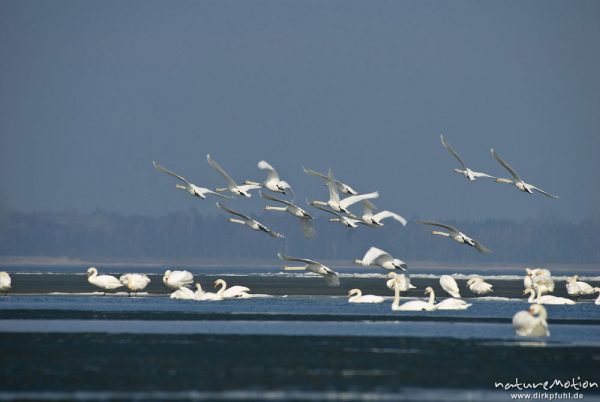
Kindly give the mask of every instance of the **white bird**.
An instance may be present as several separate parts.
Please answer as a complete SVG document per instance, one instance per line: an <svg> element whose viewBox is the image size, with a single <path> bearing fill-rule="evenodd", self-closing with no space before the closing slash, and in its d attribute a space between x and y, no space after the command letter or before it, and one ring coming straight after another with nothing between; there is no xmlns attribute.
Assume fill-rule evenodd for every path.
<svg viewBox="0 0 600 402"><path fill-rule="evenodd" d="M269 211L275 211L286 212L300 219L300 222L305 238L310 239L314 239L316 235L316 231L312 222L315 218L308 214L305 210L294 204L288 201L266 194L261 191L259 191L260 196L265 199L268 200L281 203L287 205L284 207L266 206L262 209Z"/></svg>
<svg viewBox="0 0 600 402"><path fill-rule="evenodd" d="M233 286L227 289L227 283L222 279L217 279L214 283L215 288L221 285L221 287L217 292L217 294L225 299L236 298L240 298L247 297L250 290L249 288L242 286Z"/></svg>
<svg viewBox="0 0 600 402"><path fill-rule="evenodd" d="M461 296L460 295L458 286L455 280L452 276L448 275L442 275L439 280L439 282L443 290L447 293L452 297L456 298L460 298Z"/></svg>
<svg viewBox="0 0 600 402"><path fill-rule="evenodd" d="M177 183L175 188L184 190L194 196L204 199L210 194L218 196L224 198L231 198L231 197L220 194L211 190L207 188L200 187L190 182L185 178L171 171L154 161L153 160L153 164L156 169L162 172L172 176L178 179L184 183L183 185Z"/></svg>
<svg viewBox="0 0 600 402"><path fill-rule="evenodd" d="M362 295L362 291L359 289L351 289L348 294L349 298L348 303L381 303L385 300L383 297L374 295Z"/></svg>
<svg viewBox="0 0 600 402"><path fill-rule="evenodd" d="M322 275L325 280L327 285L336 287L340 285L339 277L337 273L328 267L318 262L309 259L297 258L283 255L280 253L278 253L278 258L284 261L289 261L302 262L307 265L303 268L306 270L317 274Z"/></svg>
<svg viewBox="0 0 600 402"><path fill-rule="evenodd" d="M224 177L227 182L227 188L217 188L216 191L218 192L229 191L234 194L239 196L243 196L248 198L251 197L250 190L256 189L260 189L262 187L257 184L248 184L238 185L216 161L212 159L210 155L207 155L207 160L210 166L220 174Z"/></svg>
<svg viewBox="0 0 600 402"><path fill-rule="evenodd" d="M133 291L135 296L138 292L146 288L146 287L151 281L147 275L143 274L132 273L128 273L121 276L118 280L126 286L127 286L130 291L130 297Z"/></svg>
<svg viewBox="0 0 600 402"><path fill-rule="evenodd" d="M535 304L530 306L529 311L519 311L513 316L512 323L516 333L518 336L535 337L545 337L550 336L547 321L547 310L541 305Z"/></svg>
<svg viewBox="0 0 600 402"><path fill-rule="evenodd" d="M448 237L461 244L464 244L475 248L480 252L485 253L492 252L479 242L461 232L457 229L449 225L444 224L431 221L426 221L416 220L417 223L441 227L449 231L449 233L435 230L431 232L434 235L439 235L444 237Z"/></svg>
<svg viewBox="0 0 600 402"><path fill-rule="evenodd" d="M327 182L326 183L329 190L329 199L327 202L319 201L314 201L310 202L311 205L316 206L328 207L335 211L350 214L349 207L355 203L367 199L379 198L379 193L375 192L359 195L353 195L340 200L338 190L337 190L331 169L330 168Z"/></svg>
<svg viewBox="0 0 600 402"><path fill-rule="evenodd" d="M526 267L526 272L529 279L524 281L526 288L531 287L537 286L538 290L541 294L553 292L555 285L549 270L541 268L531 269Z"/></svg>
<svg viewBox="0 0 600 402"><path fill-rule="evenodd" d="M534 284L532 288L524 289L523 295L530 294L527 302L540 304L563 305L572 305L576 304L574 301L566 298L549 295L542 295L539 291L538 286ZM536 289L537 291L537 298L536 295Z"/></svg>
<svg viewBox="0 0 600 402"><path fill-rule="evenodd" d="M197 290L193 293L195 294L194 299L200 301L219 301L224 300L224 297L216 293L206 292L202 289L200 282L196 283L196 288Z"/></svg>
<svg viewBox="0 0 600 402"><path fill-rule="evenodd" d="M479 295L483 295L488 294L493 292L492 287L494 286L484 281L486 280L480 277L473 277L467 281L467 286L471 292Z"/></svg>
<svg viewBox="0 0 600 402"><path fill-rule="evenodd" d="M108 275L98 275L98 271L95 267L91 267L87 269L88 282L91 284L106 291L107 290L114 290L125 285L115 277Z"/></svg>
<svg viewBox="0 0 600 402"><path fill-rule="evenodd" d="M228 221L234 223L241 224L253 230L262 231L266 233L275 238L284 238L285 236L270 229L261 223L254 219L248 216L235 211L217 202L217 207L231 214L240 217L238 218L229 218Z"/></svg>
<svg viewBox="0 0 600 402"><path fill-rule="evenodd" d="M559 197L555 195L548 193L541 189L531 184L527 183L521 179L517 172L492 149L491 148L491 152L493 156L512 176L513 180L501 178L497 178L495 182L514 184L519 191L526 192L532 195L534 190L548 197L558 199Z"/></svg>
<svg viewBox="0 0 600 402"><path fill-rule="evenodd" d="M443 135L441 135L441 142L444 147L457 159L462 166L463 170L458 169L454 169L455 172L461 174L471 181L475 181L476 178L483 177L497 179L497 177L489 175L485 173L479 172L474 171L468 168L463 160L449 143L445 139Z"/></svg>
<svg viewBox="0 0 600 402"><path fill-rule="evenodd" d="M292 188L286 181L280 180L279 176L277 172L267 161L260 160L257 165L259 169L268 171L266 180L262 183L253 182L248 180L245 181L244 184L249 185L258 185L271 191L286 194L286 190L293 192Z"/></svg>
<svg viewBox="0 0 600 402"><path fill-rule="evenodd" d="M358 195L358 192L348 185L338 180L334 180L334 181L339 192L351 195ZM329 179L327 175L318 172L310 169L307 169L303 167L303 171L307 174L313 176L318 177L322 179L327 183Z"/></svg>
<svg viewBox="0 0 600 402"><path fill-rule="evenodd" d="M359 224L365 224L363 221L351 218L343 215L339 213L328 208L323 207L319 204L314 204L317 202L315 201L310 202L307 200L308 203L315 208L319 209L323 211L327 212L336 216L336 218L330 218L328 222L337 222L344 226L351 228L357 228Z"/></svg>
<svg viewBox="0 0 600 402"><path fill-rule="evenodd" d="M454 298L447 298L436 304L434 306L436 310L465 310L469 308L472 304L467 303L463 300ZM428 288L430 289L431 297L435 298L435 294L432 288Z"/></svg>
<svg viewBox="0 0 600 402"><path fill-rule="evenodd" d="M431 287L427 287L424 292L426 295L429 294L429 300L426 302L421 300L417 300L409 301L400 305L400 293L399 286L395 286L394 291L394 298L392 306L392 311L431 311L435 310L433 289Z"/></svg>
<svg viewBox="0 0 600 402"><path fill-rule="evenodd" d="M385 225L381 222L387 218L391 218L398 222L403 226L406 226L407 220L401 216L393 212L387 210L381 211L376 214L373 214L373 210L375 209L375 205L368 200L362 200L363 208L363 213L360 219L367 225L371 227L379 228Z"/></svg>
<svg viewBox="0 0 600 402"><path fill-rule="evenodd" d="M590 295L594 293L594 288L586 282L578 281L579 275L575 275L568 278L566 285L567 291L570 296Z"/></svg>
<svg viewBox="0 0 600 402"><path fill-rule="evenodd" d="M170 298L172 299L189 300L194 300L195 298L195 292L192 290L186 287L181 287L176 290L170 294Z"/></svg>
<svg viewBox="0 0 600 402"><path fill-rule="evenodd" d="M393 271L387 274L388 279L386 282L386 286L390 289L394 290L394 286L398 285L400 291L405 292L411 289L415 289L417 288L410 283L410 278L407 272L402 272L399 274Z"/></svg>
<svg viewBox="0 0 600 402"><path fill-rule="evenodd" d="M163 283L168 287L172 289L178 289L182 287L190 287L193 283L193 274L188 271L175 271L167 270L164 274L163 279Z"/></svg>
<svg viewBox="0 0 600 402"><path fill-rule="evenodd" d="M599 293L599 294L597 298L594 303L597 305L600 305L600 288L596 287L595 289L594 287L594 293Z"/></svg>
<svg viewBox="0 0 600 402"><path fill-rule="evenodd" d="M385 251L375 247L371 247L365 254L362 259L363 260L356 259L352 262L366 267L369 266L378 266L385 269L390 270L398 270L406 271L408 265L403 261L399 259L395 258Z"/></svg>
<svg viewBox="0 0 600 402"><path fill-rule="evenodd" d="M6 296L11 288L11 285L12 281L10 276L9 273L5 272L6 271L1 271L0 274L0 291L4 291Z"/></svg>

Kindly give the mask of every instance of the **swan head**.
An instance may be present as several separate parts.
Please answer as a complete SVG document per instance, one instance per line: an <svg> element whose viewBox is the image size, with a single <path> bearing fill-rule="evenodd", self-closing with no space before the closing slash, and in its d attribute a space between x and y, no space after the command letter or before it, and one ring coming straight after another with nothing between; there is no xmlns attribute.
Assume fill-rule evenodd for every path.
<svg viewBox="0 0 600 402"><path fill-rule="evenodd" d="M221 279L217 279L214 283L214 286L215 288L221 285L222 286L226 286L226 282L225 281Z"/></svg>
<svg viewBox="0 0 600 402"><path fill-rule="evenodd" d="M390 272L387 274L387 278L390 279L395 279L399 276L394 272Z"/></svg>
<svg viewBox="0 0 600 402"><path fill-rule="evenodd" d="M200 283L199 282L195 284L195 286L198 291L202 291L202 288Z"/></svg>
<svg viewBox="0 0 600 402"><path fill-rule="evenodd" d="M356 289L352 289L348 292L348 296L360 295L362 293L361 290L354 288Z"/></svg>
<svg viewBox="0 0 600 402"><path fill-rule="evenodd" d="M97 269L94 267L89 267L87 271L87 275L88 277L92 275L97 274Z"/></svg>
<svg viewBox="0 0 600 402"><path fill-rule="evenodd" d="M393 259L392 264L396 269L399 269L403 271L406 271L407 267L407 264L401 260L399 259Z"/></svg>
<svg viewBox="0 0 600 402"><path fill-rule="evenodd" d="M591 293L600 293L600 287L595 287L594 289L593 287L593 292Z"/></svg>
<svg viewBox="0 0 600 402"><path fill-rule="evenodd" d="M534 291L535 290L531 287L526 288L523 292L523 295L532 294Z"/></svg>
<svg viewBox="0 0 600 402"><path fill-rule="evenodd" d="M567 282L574 283L572 282L577 282L578 278L578 275L574 275L570 277L569 277L567 281Z"/></svg>
<svg viewBox="0 0 600 402"><path fill-rule="evenodd" d="M433 288L431 287L427 287L424 292L424 294L429 295L427 294L432 294L433 292Z"/></svg>

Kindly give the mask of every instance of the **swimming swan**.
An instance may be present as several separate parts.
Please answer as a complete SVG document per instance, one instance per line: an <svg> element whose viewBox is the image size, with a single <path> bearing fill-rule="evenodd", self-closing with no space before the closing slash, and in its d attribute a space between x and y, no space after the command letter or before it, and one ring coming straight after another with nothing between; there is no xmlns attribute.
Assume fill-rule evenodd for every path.
<svg viewBox="0 0 600 402"><path fill-rule="evenodd" d="M383 297L374 295L362 295L361 289L351 289L348 294L349 297L348 302L351 303L381 303L385 300Z"/></svg>
<svg viewBox="0 0 600 402"><path fill-rule="evenodd" d="M221 288L217 291L217 295L218 295L226 299L235 298L240 298L247 297L250 290L249 288L242 286L233 286L227 289L227 283L222 279L217 279L214 283L215 288L221 285Z"/></svg>
<svg viewBox="0 0 600 402"><path fill-rule="evenodd" d="M538 289L536 285L532 288L525 289L523 295L530 294L528 301L530 303L544 304L555 305L572 305L576 304L574 301L566 298L549 295L542 295L538 290L536 298L536 289Z"/></svg>
<svg viewBox="0 0 600 402"><path fill-rule="evenodd" d="M434 296L432 287L426 287L424 294L430 294L428 302L417 300L409 301L401 305L399 304L400 300L400 291L399 286L395 286L394 291L394 300L392 306L392 311L431 311L435 310L434 303Z"/></svg>
<svg viewBox="0 0 600 402"><path fill-rule="evenodd" d="M547 310L541 305L535 304L530 306L529 311L519 311L513 316L512 323L516 333L518 336L533 337L545 337L550 336L547 321Z"/></svg>
<svg viewBox="0 0 600 402"><path fill-rule="evenodd" d="M467 281L467 286L472 293L479 295L483 295L488 294L493 292L492 287L494 286L484 281L486 280L480 277L473 277Z"/></svg>
<svg viewBox="0 0 600 402"><path fill-rule="evenodd" d="M175 271L167 270L164 274L163 279L163 283L168 287L175 290L184 287L190 287L193 283L193 274L188 271Z"/></svg>
<svg viewBox="0 0 600 402"><path fill-rule="evenodd" d="M463 300L454 298L447 298L436 304L434 306L436 310L465 310L469 308L472 304L467 303ZM435 294L432 288L430 288L430 293L435 300Z"/></svg>

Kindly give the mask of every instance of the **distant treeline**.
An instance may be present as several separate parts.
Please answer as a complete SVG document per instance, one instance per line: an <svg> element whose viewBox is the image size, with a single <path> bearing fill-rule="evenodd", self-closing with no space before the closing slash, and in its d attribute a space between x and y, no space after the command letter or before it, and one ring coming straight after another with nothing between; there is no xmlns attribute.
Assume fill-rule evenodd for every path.
<svg viewBox="0 0 600 402"><path fill-rule="evenodd" d="M275 258L279 250L294 256L319 259L358 259L372 245L385 249L401 259L412 261L562 263L600 263L600 219L590 219L577 224L545 218L520 222L505 220L489 220L477 222L445 222L459 228L493 250L492 254L480 254L475 249L458 244L445 238L430 235L431 228L411 222L405 227L389 220L381 230L362 226L352 230L327 221L325 216L319 216L315 222L318 234L317 239L310 241L303 238L298 222L290 215L261 213L256 217L275 230L285 234L287 239L274 239L263 233L255 232L236 224L228 223L225 216L206 216L193 212L179 212L157 217L141 216L128 216L100 211L93 212L29 213L5 210L0 216L0 256L35 256L85 258L232 258Z"/></svg>

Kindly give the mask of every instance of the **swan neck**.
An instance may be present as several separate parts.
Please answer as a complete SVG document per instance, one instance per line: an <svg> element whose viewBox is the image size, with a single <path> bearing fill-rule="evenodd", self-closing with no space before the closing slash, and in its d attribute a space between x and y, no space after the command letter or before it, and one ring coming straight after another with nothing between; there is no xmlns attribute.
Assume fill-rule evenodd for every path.
<svg viewBox="0 0 600 402"><path fill-rule="evenodd" d="M433 290L433 288L430 292L429 301L429 305L432 306L434 305L435 301L435 294Z"/></svg>
<svg viewBox="0 0 600 402"><path fill-rule="evenodd" d="M394 298L392 306L392 308L396 308L399 307L400 299L400 291L398 283L394 283Z"/></svg>
<svg viewBox="0 0 600 402"><path fill-rule="evenodd" d="M225 281L223 280L222 280L217 284L222 287L218 290L217 294L220 295L225 291L227 285Z"/></svg>

